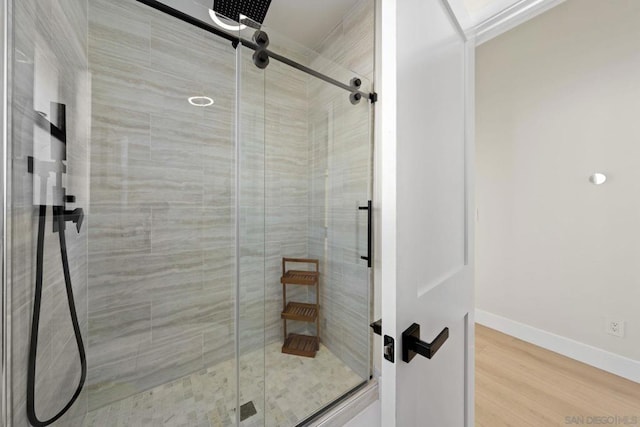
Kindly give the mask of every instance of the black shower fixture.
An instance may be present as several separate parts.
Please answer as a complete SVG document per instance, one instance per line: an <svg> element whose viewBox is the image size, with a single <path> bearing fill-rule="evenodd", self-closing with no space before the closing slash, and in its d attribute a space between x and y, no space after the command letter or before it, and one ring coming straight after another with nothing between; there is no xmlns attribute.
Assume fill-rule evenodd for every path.
<svg viewBox="0 0 640 427"><path fill-rule="evenodd" d="M35 427L46 427L56 422L73 406L83 389L87 374L87 364L86 353L76 309L70 270L65 232L66 222L76 223L77 232L80 233L84 215L82 207L67 211L66 204L76 202L75 196L66 194L66 189L62 187L63 177L66 173L67 145L66 105L52 101L51 110L56 122L48 122L46 113L34 111L34 124L50 133L51 147L50 159L38 159L34 157L28 157L28 172L34 175L34 181L38 177L42 194L37 198L38 224L34 297L27 368L26 412L30 424ZM41 420L36 413L36 363L38 359L38 339L43 296L45 255L45 236L48 205L51 206L53 221L52 231L58 234L62 267L69 311L80 361L80 378L74 393L62 409L46 420ZM49 203L47 196L47 183L51 178L55 183L52 188L54 195ZM54 148L61 143L60 150Z"/></svg>
<svg viewBox="0 0 640 427"><path fill-rule="evenodd" d="M244 15L254 22L261 25L263 23L272 0L213 0L213 10L223 17L229 18L236 22L240 22L240 15Z"/></svg>

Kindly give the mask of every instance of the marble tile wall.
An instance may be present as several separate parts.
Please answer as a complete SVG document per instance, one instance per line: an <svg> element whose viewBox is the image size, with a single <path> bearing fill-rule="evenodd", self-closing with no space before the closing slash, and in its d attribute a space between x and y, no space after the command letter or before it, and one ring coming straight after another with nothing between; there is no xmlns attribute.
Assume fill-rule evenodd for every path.
<svg viewBox="0 0 640 427"><path fill-rule="evenodd" d="M96 408L233 357L234 266L234 167L235 52L231 44L133 0L89 0L89 57L92 80L91 209L89 220L89 408ZM190 96L211 96L216 103L208 108L193 107L187 101Z"/></svg>
<svg viewBox="0 0 640 427"><path fill-rule="evenodd" d="M306 258L308 254L308 153L307 116L306 112L308 103L306 75L273 60L265 72L265 95L267 100L266 119L266 163L267 177L265 189L266 199L266 251L265 280L266 286L265 311L267 315L265 326L265 335L267 343L283 339L282 321L279 316L282 309L282 287L280 283L283 257ZM298 301L310 301L309 289L305 287L288 286L287 299ZM288 331L293 333L307 331L309 325L295 322L288 322ZM292 56L296 53L282 49L278 50ZM298 265L298 268L309 268L310 266Z"/></svg>
<svg viewBox="0 0 640 427"><path fill-rule="evenodd" d="M12 180L9 196L11 201L10 230L11 247L10 282L12 301L11 323L12 337L11 369L12 373L12 426L29 426L26 414L27 365L34 292L38 210L34 205L33 176L27 172L27 158L32 155L43 161L49 160L50 137L34 125L35 110L45 111L51 118L50 102L65 103L67 108L67 175L63 184L77 198L75 206L87 209L89 198L89 155L90 91L87 54L87 0L63 0L52 2L33 0L12 1L14 35L11 136ZM48 419L62 409L74 392L80 377L80 364L67 304L58 237L52 230L52 212L49 208L45 233L44 283L43 288L36 376L36 413L40 419ZM71 277L82 336L87 337L87 248L88 228L86 224L78 234L73 227L68 227L66 234ZM87 393L83 392L75 404L56 424L61 426L79 425L87 409Z"/></svg>
<svg viewBox="0 0 640 427"><path fill-rule="evenodd" d="M309 79L308 123L310 171L309 178L309 256L320 259L324 271L321 277L321 298L323 333L322 338L324 344L352 369L364 378L368 378L370 369L369 356L370 340L369 320L372 304L369 270L360 256L366 254L366 213L357 211L358 205L365 205L370 196L372 179L371 112L370 104L365 101L356 106L351 105L344 92L315 79ZM363 77L363 91L371 91L374 67L374 1L360 0L318 47L318 56L312 60L312 67L347 82L357 74Z"/></svg>
<svg viewBox="0 0 640 427"><path fill-rule="evenodd" d="M89 54L92 78L91 203L89 246L89 405L92 409L234 357L235 249L235 161L234 132L236 52L229 43L132 0L89 0ZM241 125L240 226L240 346L243 353L281 339L280 261L283 256L307 256L307 119L306 76L291 76L286 67L273 61L265 73L251 63L251 52L244 52L242 63ZM196 108L187 103L188 96L205 95L216 99L211 108Z"/></svg>

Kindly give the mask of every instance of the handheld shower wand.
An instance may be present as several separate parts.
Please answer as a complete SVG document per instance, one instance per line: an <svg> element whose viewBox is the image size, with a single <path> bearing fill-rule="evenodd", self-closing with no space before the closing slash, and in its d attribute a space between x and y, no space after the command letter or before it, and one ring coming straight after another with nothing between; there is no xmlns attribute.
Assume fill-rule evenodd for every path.
<svg viewBox="0 0 640 427"><path fill-rule="evenodd" d="M66 210L66 202L75 203L75 197L66 195L65 190L62 186L62 175L67 171L64 162L66 158L66 109L64 104L52 103L52 111L57 111L58 126L46 120L44 114L36 112L35 124L48 131L50 135L63 145L62 154L55 155L52 150L53 161L39 161L31 157L29 159L29 172L40 177L41 199L38 205L39 217L38 226L35 288L33 314L31 327L30 344L27 375L27 416L32 426L37 427L48 426L62 417L73 405L79 396L85 383L87 371L86 355L76 310L66 245L65 226L67 221L75 222L78 233L80 232L84 216L84 211L80 207L72 211ZM44 247L47 209L47 181L51 173L54 173L56 186L51 190L54 194L51 202L53 213L53 233L58 232L63 272L70 315L81 364L81 377L73 395L64 407L52 417L43 421L37 418L35 407L35 385L37 352L42 296L44 265Z"/></svg>

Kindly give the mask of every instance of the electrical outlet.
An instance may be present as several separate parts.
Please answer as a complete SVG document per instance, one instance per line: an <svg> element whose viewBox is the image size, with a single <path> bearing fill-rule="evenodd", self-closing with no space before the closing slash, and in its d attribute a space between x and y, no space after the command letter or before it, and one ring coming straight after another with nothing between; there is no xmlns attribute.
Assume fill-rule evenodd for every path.
<svg viewBox="0 0 640 427"><path fill-rule="evenodd" d="M613 318L606 318L605 330L608 334L619 337L624 337L624 328L625 324L624 320Z"/></svg>

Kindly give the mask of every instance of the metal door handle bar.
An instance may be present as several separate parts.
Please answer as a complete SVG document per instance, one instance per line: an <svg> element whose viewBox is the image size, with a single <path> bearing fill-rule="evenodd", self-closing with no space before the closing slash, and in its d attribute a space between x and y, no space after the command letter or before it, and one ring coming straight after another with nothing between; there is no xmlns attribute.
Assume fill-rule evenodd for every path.
<svg viewBox="0 0 640 427"><path fill-rule="evenodd" d="M403 361L409 363L414 358L416 354L419 354L426 358L431 359L447 340L449 336L449 330L446 326L431 343L427 343L420 340L420 325L413 323L410 327L405 330L402 335L402 357Z"/></svg>
<svg viewBox="0 0 640 427"><path fill-rule="evenodd" d="M367 246L368 244L367 252L367 256L361 256L361 259L366 260L368 268L372 267L373 253L372 254L373 248L372 250L373 245L372 236L373 229L372 224L372 202L373 201L369 200L367 206L359 206L358 209L361 210L367 210L368 231L367 232Z"/></svg>

